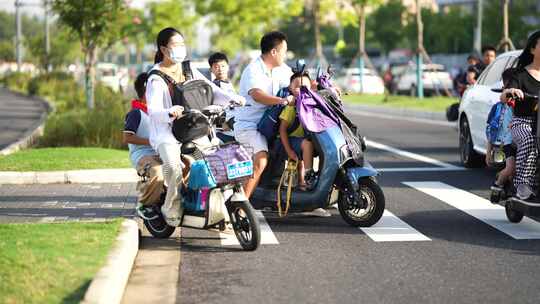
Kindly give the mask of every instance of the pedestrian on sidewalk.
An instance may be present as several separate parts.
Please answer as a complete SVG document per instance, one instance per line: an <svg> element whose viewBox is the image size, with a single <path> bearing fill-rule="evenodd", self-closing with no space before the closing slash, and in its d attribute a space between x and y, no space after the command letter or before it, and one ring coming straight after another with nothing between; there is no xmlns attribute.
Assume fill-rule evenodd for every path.
<svg viewBox="0 0 540 304"><path fill-rule="evenodd" d="M146 82L148 77L148 73L142 73L137 76L134 85L138 98L131 101L132 109L126 114L123 135L123 141L128 144L130 159L133 166L142 178L137 184L137 189L139 192L137 208L136 209L139 216L144 219L150 220L157 217L157 213L153 210L152 206L158 203L163 192L164 180L162 172L161 160L157 152L150 146L149 139L149 131L150 126L145 95L146 91Z"/></svg>

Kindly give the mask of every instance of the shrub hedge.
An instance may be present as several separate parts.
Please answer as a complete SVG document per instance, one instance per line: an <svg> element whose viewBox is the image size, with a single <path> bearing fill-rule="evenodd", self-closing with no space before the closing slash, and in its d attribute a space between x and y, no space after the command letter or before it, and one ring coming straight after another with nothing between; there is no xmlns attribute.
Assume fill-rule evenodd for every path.
<svg viewBox="0 0 540 304"><path fill-rule="evenodd" d="M109 88L97 82L95 89L95 108L91 110L87 109L85 100L84 87L78 84L74 78L69 74L61 72L54 72L46 74L42 74L35 77L22 73L11 73L0 80L8 89L31 95L42 97L52 103L55 111L49 115L45 127L43 136L37 144L42 147L79 146L112 148L125 148L121 140L124 117L129 107L128 100L120 93L114 92Z"/></svg>

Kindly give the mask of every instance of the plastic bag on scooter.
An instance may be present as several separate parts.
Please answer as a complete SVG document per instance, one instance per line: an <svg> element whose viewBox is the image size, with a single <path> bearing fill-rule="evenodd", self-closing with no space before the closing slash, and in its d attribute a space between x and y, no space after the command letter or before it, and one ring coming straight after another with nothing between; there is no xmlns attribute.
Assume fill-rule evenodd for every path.
<svg viewBox="0 0 540 304"><path fill-rule="evenodd" d="M197 160L191 165L188 186L188 188L195 190L206 188L212 188L216 187L216 180L210 169L208 164L206 160Z"/></svg>
<svg viewBox="0 0 540 304"><path fill-rule="evenodd" d="M187 189L183 194L183 206L185 210L192 212L201 212L206 210L208 205L209 197L210 190L207 188L199 190Z"/></svg>

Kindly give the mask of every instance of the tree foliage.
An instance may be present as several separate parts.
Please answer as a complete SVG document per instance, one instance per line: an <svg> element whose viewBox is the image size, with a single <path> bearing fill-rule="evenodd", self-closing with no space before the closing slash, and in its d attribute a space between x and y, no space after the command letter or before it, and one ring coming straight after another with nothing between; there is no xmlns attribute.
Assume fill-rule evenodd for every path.
<svg viewBox="0 0 540 304"><path fill-rule="evenodd" d="M298 16L302 11L302 2L293 0L206 0L197 2L197 11L202 15L208 16L210 25L218 30L212 37L212 41L215 48L231 53L241 49L252 48L257 47L260 39L264 32L274 29L279 29L283 22L290 19L293 16Z"/></svg>
<svg viewBox="0 0 540 304"><path fill-rule="evenodd" d="M54 0L52 4L53 11L58 15L59 22L66 25L78 38L85 56L85 79L87 104L89 108L94 108L94 92L95 72L94 68L97 57L97 51L99 47L111 45L116 40L120 38L121 28L117 23L122 17L126 10L125 3L121 0L103 0L99 1L81 0Z"/></svg>
<svg viewBox="0 0 540 304"><path fill-rule="evenodd" d="M180 31L190 41L193 37L195 23L200 19L191 1L185 1L165 0L167 1L155 2L151 2L148 7L149 14L147 23L148 31L147 41L152 44L155 44L155 40L159 31L167 27L173 27Z"/></svg>

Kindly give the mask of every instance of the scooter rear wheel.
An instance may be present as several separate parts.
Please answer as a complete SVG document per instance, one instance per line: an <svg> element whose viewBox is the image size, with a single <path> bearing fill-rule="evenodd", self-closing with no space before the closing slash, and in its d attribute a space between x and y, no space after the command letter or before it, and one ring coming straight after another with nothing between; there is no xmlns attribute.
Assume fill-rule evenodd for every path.
<svg viewBox="0 0 540 304"><path fill-rule="evenodd" d="M523 219L524 215L522 212L515 210L511 208L510 204L507 203L505 206L506 215L509 221L513 223L519 223Z"/></svg>
<svg viewBox="0 0 540 304"><path fill-rule="evenodd" d="M247 251L253 251L257 249L260 244L260 227L259 222L254 210L249 201L245 201L241 202L228 202L227 207L231 223L236 236L242 248Z"/></svg>
<svg viewBox="0 0 540 304"><path fill-rule="evenodd" d="M358 180L359 196L364 202L352 202L345 194L340 191L338 201L338 208L341 215L345 222L354 227L369 227L377 223L382 216L385 208L385 198L381 188L373 179L367 178L362 178ZM365 208L362 208L362 203L365 203Z"/></svg>

